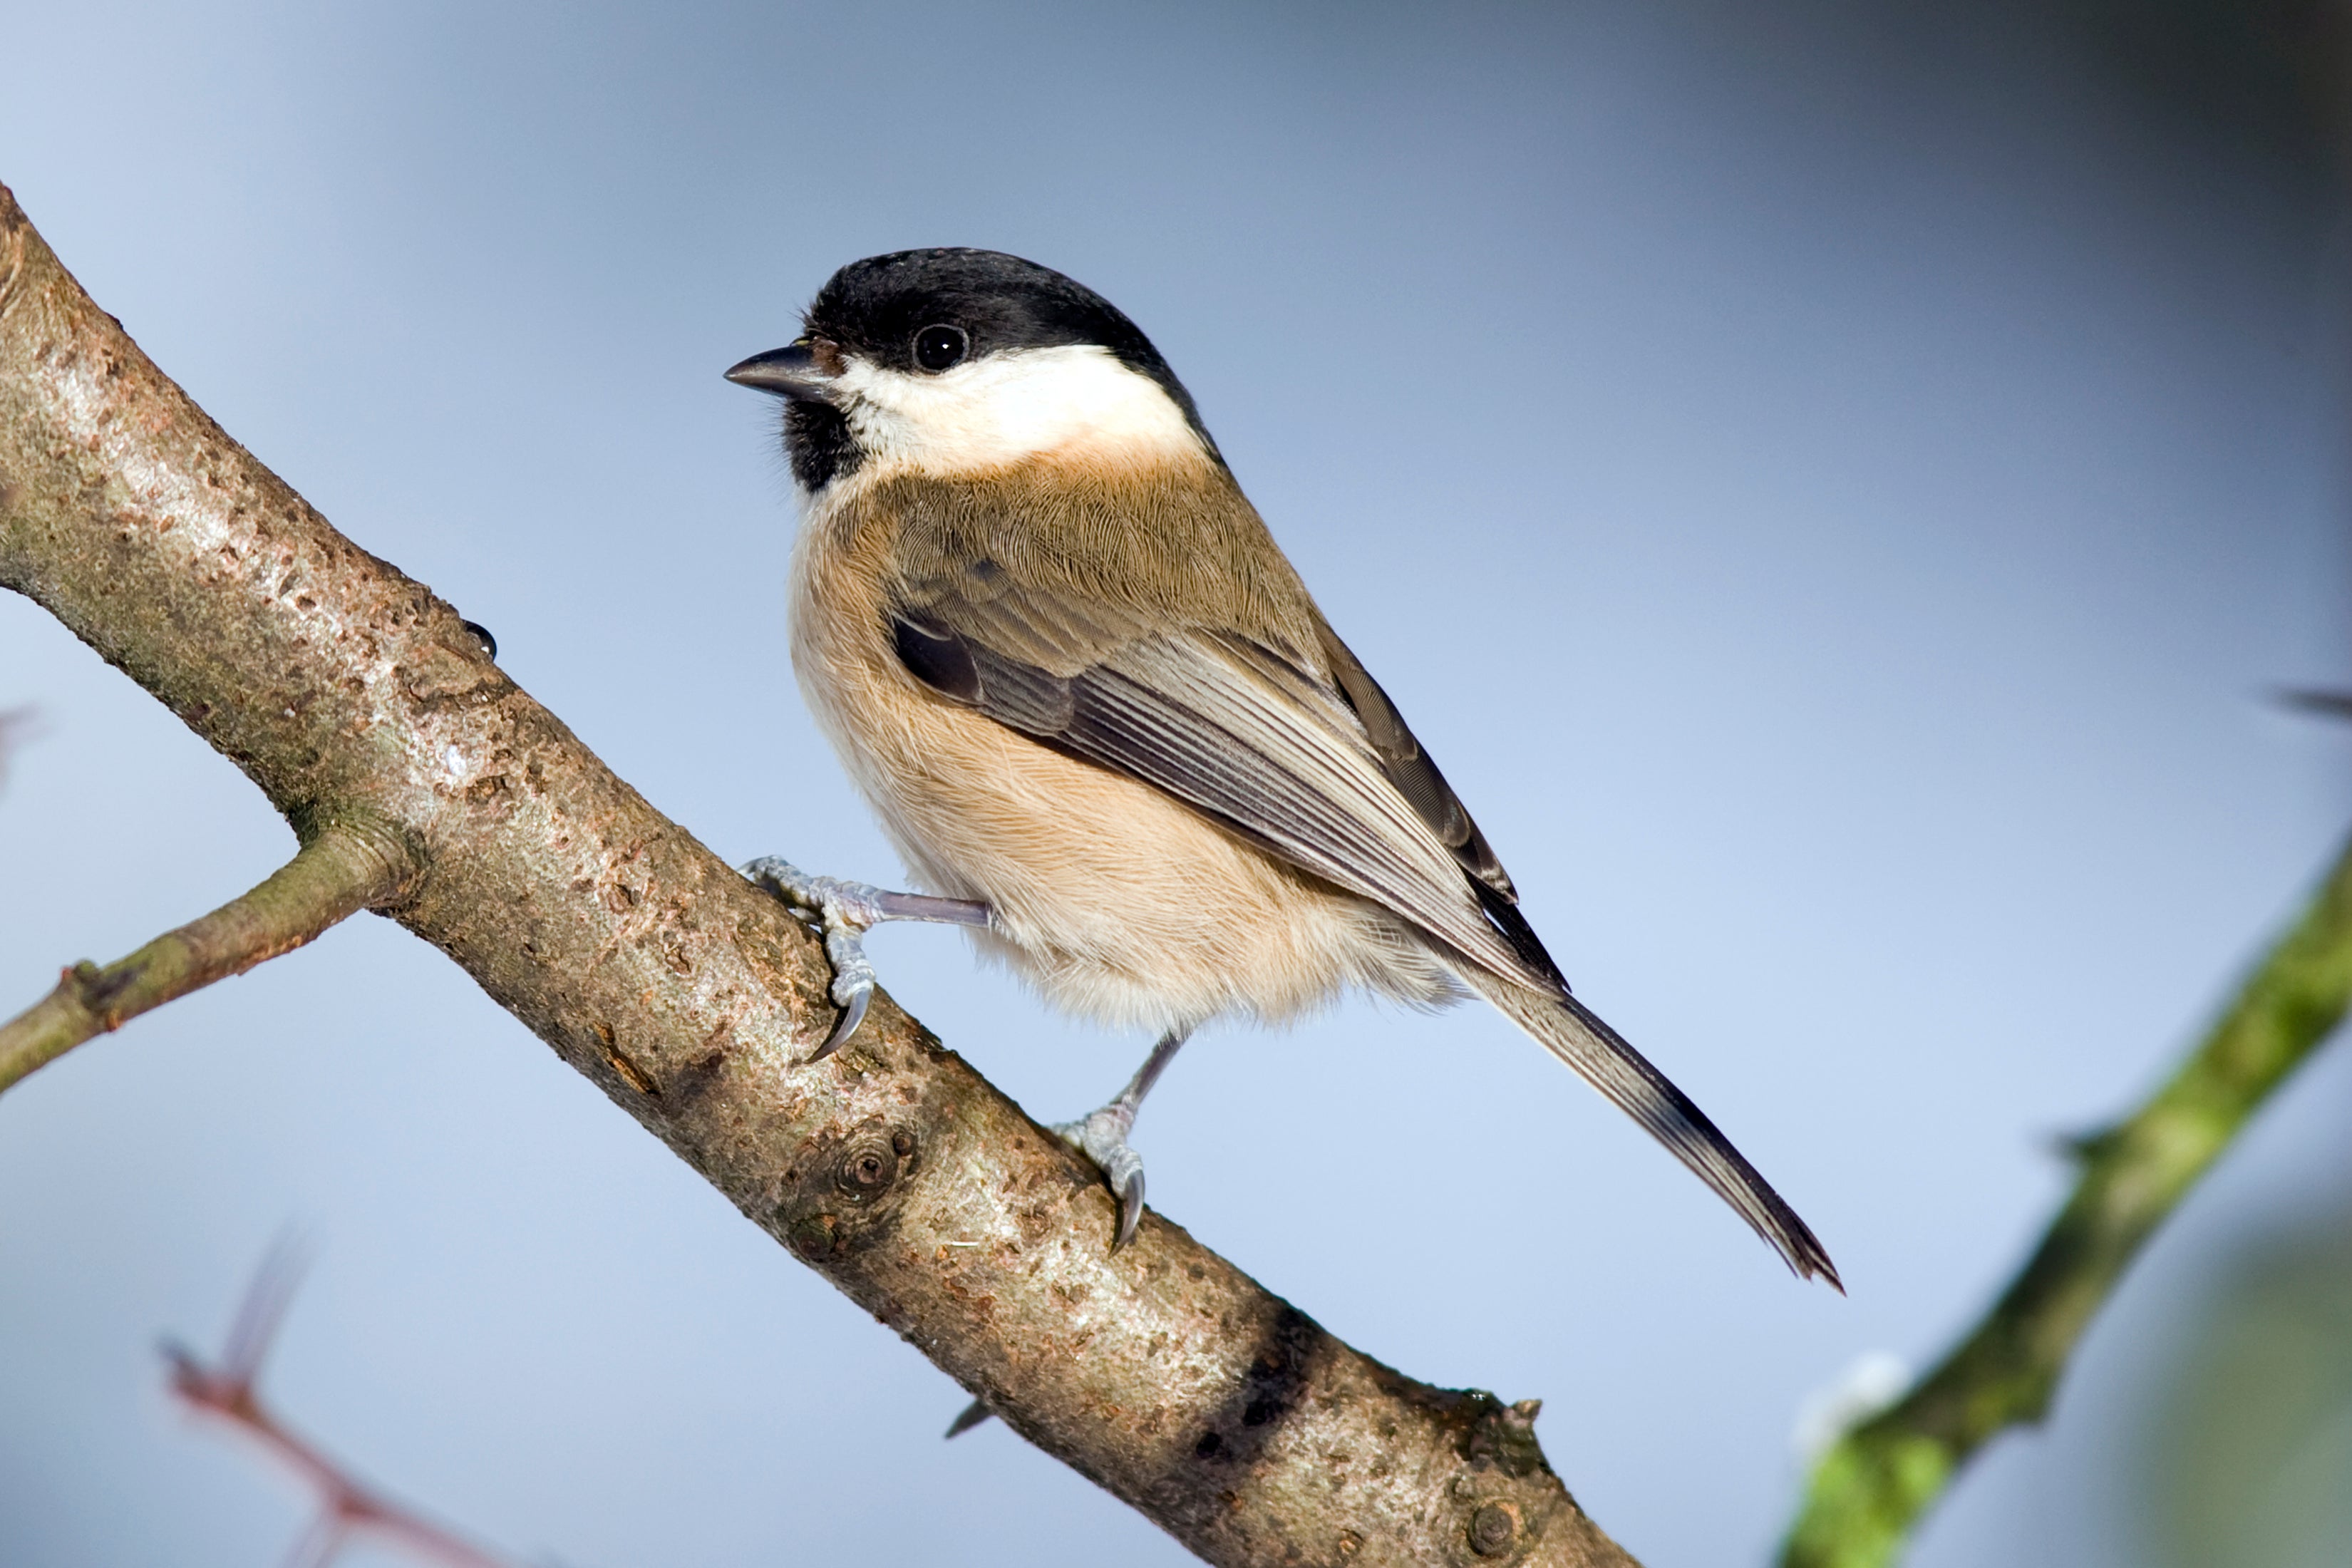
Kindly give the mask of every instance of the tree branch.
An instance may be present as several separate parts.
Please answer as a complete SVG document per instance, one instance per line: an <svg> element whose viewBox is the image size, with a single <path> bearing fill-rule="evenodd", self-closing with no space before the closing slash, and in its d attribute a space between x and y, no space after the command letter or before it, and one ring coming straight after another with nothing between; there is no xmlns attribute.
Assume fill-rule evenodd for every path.
<svg viewBox="0 0 2352 1568"><path fill-rule="evenodd" d="M811 1063L834 1020L823 949L806 930L635 793L497 668L450 605L351 543L206 418L83 293L0 188L0 583L30 595L242 768L309 840L336 821L384 823L414 851L417 872L382 910L434 944L766 1230L914 1344L1013 1427L1215 1563L1624 1564L1632 1561L1589 1521L1546 1464L1531 1431L1534 1405L1422 1385L1351 1349L1157 1215L1115 1256L1113 1203L1093 1170L884 998L848 1049Z"/></svg>
<svg viewBox="0 0 2352 1568"><path fill-rule="evenodd" d="M2276 1088L2339 1026L2352 999L2352 846L2347 844L2299 921L2278 941L2194 1053L2140 1110L2121 1124L2076 1144L2083 1166L2076 1187L2027 1264L1974 1331L1902 1400L1843 1437L1819 1462L1780 1559L1783 1568L1874 1568L1892 1561L1914 1525L1978 1449L2009 1426L2040 1421L2078 1339L2145 1243Z"/></svg>
<svg viewBox="0 0 2352 1568"><path fill-rule="evenodd" d="M167 933L103 970L86 960L65 969L51 994L0 1028L0 1091L99 1033L114 1031L131 1017L307 943L354 912L394 897L416 869L416 858L394 833L373 831L359 824L335 824L318 834L288 864L253 889L203 918Z"/></svg>
<svg viewBox="0 0 2352 1568"><path fill-rule="evenodd" d="M219 1365L208 1366L183 1346L165 1342L172 1391L194 1411L217 1418L252 1437L310 1486L317 1497L320 1513L290 1560L296 1568L324 1568L358 1537L373 1537L444 1568L511 1568L505 1563L362 1481L346 1467L288 1425L262 1402L257 1386L261 1366L296 1283L300 1261L293 1247L282 1241L264 1261L240 1306Z"/></svg>

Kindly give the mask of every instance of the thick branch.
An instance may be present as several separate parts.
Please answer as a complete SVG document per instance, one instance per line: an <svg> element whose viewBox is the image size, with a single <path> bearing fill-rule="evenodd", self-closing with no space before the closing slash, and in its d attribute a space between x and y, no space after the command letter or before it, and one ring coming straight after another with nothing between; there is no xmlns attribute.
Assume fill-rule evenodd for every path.
<svg viewBox="0 0 2352 1568"><path fill-rule="evenodd" d="M415 858L396 835L339 823L318 834L291 861L237 900L159 938L103 970L87 960L65 969L54 992L0 1029L0 1091L97 1034L112 1031L138 1015L305 944L341 920L396 895L416 869Z"/></svg>
<svg viewBox="0 0 2352 1568"><path fill-rule="evenodd" d="M1977 1329L1900 1402L1847 1435L1821 1460L1780 1559L1784 1568L1874 1568L1892 1560L1914 1524L1979 1448L2010 1426L2038 1422L2079 1338L2144 1244L2274 1089L2341 1023L2352 996L2352 846L2347 846L2305 912L2260 964L2200 1047L2150 1100L2125 1122L2080 1144L2083 1169L2074 1191L2027 1264Z"/></svg>
<svg viewBox="0 0 2352 1568"><path fill-rule="evenodd" d="M1551 1474L1530 1431L1533 1407L1420 1384L1352 1350L1156 1215L1130 1247L1111 1255L1113 1205L1094 1172L885 999L847 1049L811 1064L834 1019L824 953L808 931L639 797L498 669L448 605L345 540L195 408L85 296L0 189L0 583L29 595L242 768L306 836L326 821L385 822L415 847L420 870L385 911L434 944L763 1227L932 1359L1025 1436L1136 1507L1214 1563L1626 1563Z"/></svg>

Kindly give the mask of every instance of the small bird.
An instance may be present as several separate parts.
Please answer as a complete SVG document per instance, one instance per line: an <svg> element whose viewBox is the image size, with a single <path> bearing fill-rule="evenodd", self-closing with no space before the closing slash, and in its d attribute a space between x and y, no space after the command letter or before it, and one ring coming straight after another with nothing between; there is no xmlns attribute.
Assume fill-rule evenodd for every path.
<svg viewBox="0 0 2352 1568"><path fill-rule="evenodd" d="M897 892L808 874L772 858L744 870L824 928L842 1016L822 1056L856 1030L875 984L860 934L886 919L956 922L1056 1005L1115 1026L1154 1030L1160 1043L1118 1098L1060 1132L1100 1167L1120 1206L1114 1248L1132 1238L1144 1205L1143 1163L1127 1141L1139 1103L1191 1031L1221 1016L1283 1023L1354 987L1424 1007L1480 994L1651 1132L1722 1197L1802 1277L1839 1278L1813 1233L1690 1100L1575 995L1524 916L1505 868L1388 697L1328 622L1235 480L1183 385L1137 325L1093 290L1044 266L988 249L931 248L877 256L843 267L817 293L794 342L732 366L727 379L783 398L783 442L803 509L790 590L793 663L808 704L925 893Z"/></svg>

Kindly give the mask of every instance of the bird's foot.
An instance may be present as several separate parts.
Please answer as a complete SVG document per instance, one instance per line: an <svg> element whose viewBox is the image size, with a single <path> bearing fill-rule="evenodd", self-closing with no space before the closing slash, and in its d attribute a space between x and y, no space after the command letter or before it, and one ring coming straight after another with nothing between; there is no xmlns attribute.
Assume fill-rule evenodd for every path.
<svg viewBox="0 0 2352 1568"><path fill-rule="evenodd" d="M818 1061L838 1050L853 1036L866 1016L877 982L876 973L863 948L863 933L873 925L896 919L982 926L988 924L988 907L982 903L886 890L863 883L809 874L778 858L763 857L744 865L742 875L780 899L797 916L820 927L835 976L828 994L842 1013L828 1038L809 1059Z"/></svg>
<svg viewBox="0 0 2352 1568"><path fill-rule="evenodd" d="M1053 1129L1062 1140L1088 1157L1099 1169L1118 1203L1119 1222L1112 1250L1117 1251L1132 1242L1145 1203L1144 1162L1128 1142L1138 1106L1123 1096L1078 1121L1059 1124Z"/></svg>
<svg viewBox="0 0 2352 1568"><path fill-rule="evenodd" d="M1066 1142L1087 1156L1101 1172L1118 1203L1119 1221L1112 1247L1114 1252L1131 1243L1137 1231L1145 1202L1144 1162L1127 1142L1140 1105L1187 1037L1181 1027L1165 1034L1128 1084L1113 1100L1079 1121L1058 1125L1053 1130Z"/></svg>

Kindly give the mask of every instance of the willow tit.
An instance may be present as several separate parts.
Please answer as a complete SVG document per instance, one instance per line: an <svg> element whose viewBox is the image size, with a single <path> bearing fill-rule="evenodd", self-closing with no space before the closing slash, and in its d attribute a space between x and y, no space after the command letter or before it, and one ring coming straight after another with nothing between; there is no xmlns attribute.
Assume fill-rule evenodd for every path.
<svg viewBox="0 0 2352 1568"><path fill-rule="evenodd" d="M783 441L803 506L790 593L793 666L809 705L926 894L887 892L761 859L745 869L825 927L842 1016L825 1052L854 1032L874 984L858 935L882 919L958 922L1056 1005L1115 1026L1156 1030L1160 1043L1118 1098L1062 1132L1101 1167L1119 1203L1118 1246L1133 1237L1143 1202L1142 1163L1126 1141L1139 1104L1190 1030L1223 1016L1288 1021L1353 986L1423 1006L1481 994L1660 1140L1804 1277L1839 1278L1812 1232L1691 1101L1574 994L1520 911L1512 879L1393 704L1328 624L1234 479L1182 384L1130 320L1090 289L1049 268L998 252L944 247L879 256L844 267L818 292L794 342L732 366L728 379L783 398Z"/></svg>

